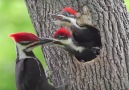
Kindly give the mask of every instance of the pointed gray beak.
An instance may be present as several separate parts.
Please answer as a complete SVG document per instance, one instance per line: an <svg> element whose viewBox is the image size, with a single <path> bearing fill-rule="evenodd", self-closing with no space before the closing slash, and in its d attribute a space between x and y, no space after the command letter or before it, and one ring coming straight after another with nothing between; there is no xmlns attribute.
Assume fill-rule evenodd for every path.
<svg viewBox="0 0 129 90"><path fill-rule="evenodd" d="M49 13L47 14L53 17L56 17L58 15L56 14Z"/></svg>
<svg viewBox="0 0 129 90"><path fill-rule="evenodd" d="M54 42L54 39L47 38L43 37L39 37L40 44L44 45L42 44L48 44Z"/></svg>
<svg viewBox="0 0 129 90"><path fill-rule="evenodd" d="M63 19L63 15L59 14L53 14L49 13L49 15L53 18L59 19L59 20Z"/></svg>
<svg viewBox="0 0 129 90"><path fill-rule="evenodd" d="M53 38L49 38L41 37L38 39L40 40L40 44L43 45L54 45L55 44L62 45L62 43L58 40Z"/></svg>
<svg viewBox="0 0 129 90"><path fill-rule="evenodd" d="M56 44L56 41L58 44L58 40L57 42L56 40L51 38L39 37L39 40L35 42L34 42L26 48L26 49L34 47L40 45L52 45Z"/></svg>

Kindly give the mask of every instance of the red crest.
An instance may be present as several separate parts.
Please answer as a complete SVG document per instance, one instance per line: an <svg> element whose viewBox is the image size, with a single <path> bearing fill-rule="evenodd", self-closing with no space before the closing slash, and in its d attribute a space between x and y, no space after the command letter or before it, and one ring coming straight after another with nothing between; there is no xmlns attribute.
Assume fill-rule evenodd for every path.
<svg viewBox="0 0 129 90"><path fill-rule="evenodd" d="M65 28L60 28L55 32L54 37L54 38L58 35L62 35L63 37L63 35L67 37L70 37L71 35L71 33Z"/></svg>
<svg viewBox="0 0 129 90"><path fill-rule="evenodd" d="M73 9L70 7L66 7L61 11L66 12L67 12L71 14L76 15L77 12Z"/></svg>
<svg viewBox="0 0 129 90"><path fill-rule="evenodd" d="M37 36L31 33L25 32L21 32L17 33L11 34L8 36L11 37L15 40L15 42L28 41L38 41L39 40Z"/></svg>

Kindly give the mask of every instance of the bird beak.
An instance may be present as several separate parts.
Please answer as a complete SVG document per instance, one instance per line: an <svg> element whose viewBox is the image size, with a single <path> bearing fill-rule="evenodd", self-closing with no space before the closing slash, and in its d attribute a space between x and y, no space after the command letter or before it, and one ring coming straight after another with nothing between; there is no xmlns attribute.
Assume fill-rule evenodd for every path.
<svg viewBox="0 0 129 90"><path fill-rule="evenodd" d="M48 15L50 15L52 17L56 17L58 15L56 14L48 13Z"/></svg>
<svg viewBox="0 0 129 90"><path fill-rule="evenodd" d="M49 38L41 37L39 38L40 44L44 45L42 44L48 44L53 42L54 40Z"/></svg>
<svg viewBox="0 0 129 90"><path fill-rule="evenodd" d="M56 44L57 45L62 45L62 44L59 40L52 38L39 37L39 40L36 42L28 46L26 49L34 47L40 45L45 45L52 46Z"/></svg>
<svg viewBox="0 0 129 90"><path fill-rule="evenodd" d="M55 18L59 20L63 19L63 15L59 14L53 14L49 13L49 15L53 18Z"/></svg>
<svg viewBox="0 0 129 90"><path fill-rule="evenodd" d="M62 45L62 43L60 42L61 41L53 38L49 38L41 37L38 39L40 40L40 44L43 45L52 45L57 44L58 45Z"/></svg>

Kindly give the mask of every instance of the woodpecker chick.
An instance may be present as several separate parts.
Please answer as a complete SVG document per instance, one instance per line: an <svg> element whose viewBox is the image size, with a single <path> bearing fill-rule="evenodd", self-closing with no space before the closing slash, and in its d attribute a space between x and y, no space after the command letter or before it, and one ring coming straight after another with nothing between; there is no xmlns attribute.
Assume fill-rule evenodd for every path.
<svg viewBox="0 0 129 90"><path fill-rule="evenodd" d="M56 25L63 26L63 27L67 26L71 26L72 24L68 21L70 20L64 19L63 20L63 16L69 17L74 18L76 17L77 13L75 10L70 7L65 7L65 9L64 7L58 15L53 14L49 14L55 18L57 18L57 20L53 21ZM61 14L62 16L60 16Z"/></svg>
<svg viewBox="0 0 129 90"><path fill-rule="evenodd" d="M39 38L33 34L31 33L23 32L19 32L21 33L15 33L10 35L10 37L12 37L16 43L18 56L17 55L15 70L16 82L17 90L55 90L55 88L53 86L49 85L48 81L47 83L47 78L46 78L44 70L41 63L40 62L35 56L33 52L32 53L33 48L38 46L39 45L44 43L44 41L41 42L43 43L41 43Z"/></svg>
<svg viewBox="0 0 129 90"><path fill-rule="evenodd" d="M71 13L72 10L68 8L68 9L65 10L65 12L66 14L66 12L71 14L75 16L75 17L65 16L65 14L60 14L59 14L55 17L59 17L57 19L61 22L63 23L59 23L58 24L61 24L58 26L61 26L68 27L71 32L72 30L72 35L74 39L78 42L83 44L86 43L85 45L89 45L86 47L90 47L95 49L96 51L97 56L100 52L101 46L102 48L101 40L100 31L94 27L90 25L83 23L83 24L81 23L80 25L80 21L83 21L78 18L76 18L76 14L75 12L74 15L72 11ZM57 25L57 21L56 23ZM59 18L61 19L58 19Z"/></svg>
<svg viewBox="0 0 129 90"><path fill-rule="evenodd" d="M66 29L64 28L59 28L54 34L54 39L48 38L42 38L43 42L45 40L53 40L53 43L52 41L51 45L58 46L64 49L75 56L79 61L86 61L84 62L89 61L97 57L95 53L94 54L94 50L93 48L85 47L87 46L86 43L84 44L78 42L73 38L71 33Z"/></svg>

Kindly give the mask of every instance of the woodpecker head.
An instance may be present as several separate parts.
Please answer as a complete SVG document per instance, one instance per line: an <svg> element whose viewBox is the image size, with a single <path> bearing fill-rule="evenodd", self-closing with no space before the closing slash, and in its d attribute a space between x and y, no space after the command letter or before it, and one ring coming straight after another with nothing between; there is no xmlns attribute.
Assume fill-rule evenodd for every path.
<svg viewBox="0 0 129 90"><path fill-rule="evenodd" d="M79 27L77 23L77 20L75 18L69 17L59 14L57 15L56 16L57 20L53 21L56 25L64 27L69 27L73 25L77 27Z"/></svg>
<svg viewBox="0 0 129 90"><path fill-rule="evenodd" d="M54 33L53 37L56 39L61 40L65 40L71 37L71 33L66 29L64 28L60 28Z"/></svg>
<svg viewBox="0 0 129 90"><path fill-rule="evenodd" d="M17 47L21 49L29 52L30 51L35 47L41 44L43 44L43 40L42 42L40 42L40 38L39 38L33 34L32 33L24 32L20 32L18 33L10 34L10 37L12 37L16 43L17 46L19 46ZM44 43L45 43L45 42L44 41Z"/></svg>
<svg viewBox="0 0 129 90"><path fill-rule="evenodd" d="M68 25L68 27L72 25L76 25L76 19L75 19L77 15L77 12L73 9L69 7L66 7L62 9L60 13L56 15L52 14L51 15L58 20L52 21L57 25L65 27L66 26L67 27Z"/></svg>
<svg viewBox="0 0 129 90"><path fill-rule="evenodd" d="M53 38L46 38L42 37L42 41L49 41L51 42L46 45L56 46L59 46L64 47L64 46L69 44L69 42L67 41L71 40L71 34L67 29L63 28L59 28L58 31L57 29L53 36Z"/></svg>
<svg viewBox="0 0 129 90"><path fill-rule="evenodd" d="M60 28L55 32L53 37L57 40L54 44L61 46L64 46L62 47L69 45L69 43L72 43L68 41L72 41L71 35L72 36L70 32L65 28Z"/></svg>
<svg viewBox="0 0 129 90"><path fill-rule="evenodd" d="M92 25L92 17L90 16L92 16L88 8L89 7L83 7L83 11L82 12L78 12L72 8L70 7L67 7L63 8L59 14L54 16L54 17L58 19L59 20L54 21L55 24L62 26L69 26L78 24L77 25L79 26L80 26L80 27L85 25L86 24ZM76 22L76 24L74 23ZM77 20L74 20L75 19Z"/></svg>

